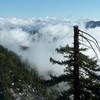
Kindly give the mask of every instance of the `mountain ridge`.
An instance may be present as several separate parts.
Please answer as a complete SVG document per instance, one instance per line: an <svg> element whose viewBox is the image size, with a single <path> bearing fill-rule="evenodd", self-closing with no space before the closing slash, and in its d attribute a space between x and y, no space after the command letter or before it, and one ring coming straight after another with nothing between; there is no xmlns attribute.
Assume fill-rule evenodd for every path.
<svg viewBox="0 0 100 100"><path fill-rule="evenodd" d="M56 95L54 93L52 89L48 91L48 90L42 83L41 85L41 80L36 70L31 68L30 67L27 63L21 61L19 57L14 53L5 48L0 45L0 100L51 100L51 94L52 96L52 100L55 100Z"/></svg>

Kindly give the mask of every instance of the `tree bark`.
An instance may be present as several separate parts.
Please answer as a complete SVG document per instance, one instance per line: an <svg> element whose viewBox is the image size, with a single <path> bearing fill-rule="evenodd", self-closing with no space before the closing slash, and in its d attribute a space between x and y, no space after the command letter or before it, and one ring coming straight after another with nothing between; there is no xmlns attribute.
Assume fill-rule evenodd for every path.
<svg viewBox="0 0 100 100"><path fill-rule="evenodd" d="M79 52L79 31L78 26L74 26L74 73L73 71L74 79L74 100L80 100L80 88L79 75L79 56L78 58Z"/></svg>

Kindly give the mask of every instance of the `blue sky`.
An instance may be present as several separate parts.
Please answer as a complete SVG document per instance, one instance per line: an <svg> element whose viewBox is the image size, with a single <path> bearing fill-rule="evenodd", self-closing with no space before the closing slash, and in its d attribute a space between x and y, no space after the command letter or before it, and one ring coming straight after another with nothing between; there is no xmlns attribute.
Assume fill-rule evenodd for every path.
<svg viewBox="0 0 100 100"><path fill-rule="evenodd" d="M8 18L12 17L23 18L40 17L48 17L46 16L50 17L63 18L72 18L76 19L87 18L96 19L100 19L100 0L0 0L0 17L8 17Z"/></svg>

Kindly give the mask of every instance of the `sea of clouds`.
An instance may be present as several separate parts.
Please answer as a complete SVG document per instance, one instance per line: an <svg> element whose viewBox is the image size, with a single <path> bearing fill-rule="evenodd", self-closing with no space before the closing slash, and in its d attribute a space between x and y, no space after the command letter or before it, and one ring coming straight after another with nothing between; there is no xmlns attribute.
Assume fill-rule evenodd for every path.
<svg viewBox="0 0 100 100"><path fill-rule="evenodd" d="M51 18L45 17L47 18L35 18L25 19L7 18L0 18L0 44L9 49L10 50L14 51L16 53L20 56L22 60L27 61L33 68L34 64L35 64L37 68L40 73L40 75L44 75L45 74L49 72L47 71L52 71L58 74L61 74L63 71L64 67L55 65L52 65L49 60L51 58L49 57L54 57L56 59L60 59L64 58L60 55L56 53L55 48L59 48L61 46L65 46L66 44L73 45L73 27L74 25L78 25L80 29L84 30L84 31L88 32L96 38L99 42L100 44L100 27L98 27L91 29L92 28L86 29L85 26L86 22L90 20L80 20L62 19ZM92 51L89 51L88 54L93 53Z"/></svg>

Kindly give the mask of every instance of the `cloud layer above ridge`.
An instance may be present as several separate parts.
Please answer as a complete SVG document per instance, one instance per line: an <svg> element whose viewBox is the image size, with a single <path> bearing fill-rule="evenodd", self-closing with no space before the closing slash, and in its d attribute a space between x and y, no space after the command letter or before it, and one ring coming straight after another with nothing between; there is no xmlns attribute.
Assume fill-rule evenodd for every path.
<svg viewBox="0 0 100 100"><path fill-rule="evenodd" d="M72 45L73 41L73 26L75 25L79 25L81 29L82 29L92 34L93 31L93 35L99 40L100 33L99 35L100 28L88 29L86 30L85 25L86 21L82 20L78 20L62 19L50 18L46 17L48 18L35 18L25 19L7 18L0 18L0 44L9 49L10 50L11 50L18 54L23 60L27 60L31 65L36 64L37 67L38 65L38 69L43 75L43 73L53 69L53 71L57 72L58 73L62 73L63 67L58 66L57 68L55 64L55 67L50 64L49 59L50 57L54 57L56 59L60 59L61 57L61 55L59 55L55 52L55 48L66 45L67 44Z"/></svg>

